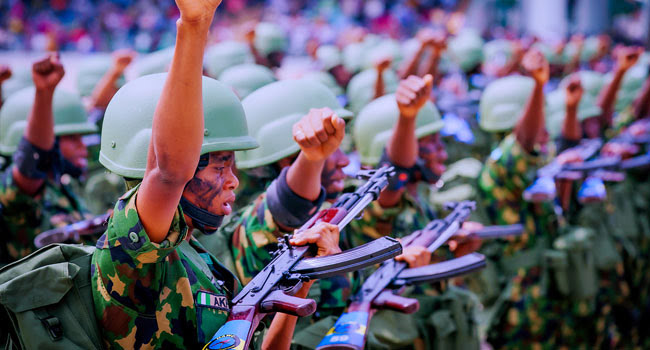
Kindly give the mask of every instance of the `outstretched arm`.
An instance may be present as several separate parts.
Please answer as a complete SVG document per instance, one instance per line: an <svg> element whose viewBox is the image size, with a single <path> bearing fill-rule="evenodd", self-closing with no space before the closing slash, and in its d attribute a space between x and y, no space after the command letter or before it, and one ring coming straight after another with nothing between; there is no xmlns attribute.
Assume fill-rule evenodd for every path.
<svg viewBox="0 0 650 350"><path fill-rule="evenodd" d="M38 149L45 151L49 151L53 149L55 143L53 109L53 98L55 88L63 77L65 72L57 53L52 53L48 57L33 64L32 69L32 74L35 87L35 91L34 104L29 114L26 128L23 136L27 142ZM22 171L19 169L25 169L23 162L31 161L24 157L15 157L17 166L13 167L12 174L16 183L21 190L28 194L33 195L37 193L43 184L45 180L44 178L35 178L29 174Z"/></svg>
<svg viewBox="0 0 650 350"><path fill-rule="evenodd" d="M601 128L611 126L616 97L624 76L628 69L635 64L643 51L641 48L631 47L619 47L614 51L617 58L616 67L611 81L601 92L598 97L597 104L601 107L602 111L600 118L600 122Z"/></svg>
<svg viewBox="0 0 650 350"><path fill-rule="evenodd" d="M400 81L396 94L396 98L400 114L397 123L394 128L393 133L387 145L387 154L391 162L398 166L406 168L410 168L414 166L418 155L418 150L417 139L415 134L416 122L416 117L419 111L429 99L434 78L430 75L426 75L423 79L415 76L411 76L405 80ZM380 195L378 200L382 207L391 207L397 204L399 201L404 189L393 191L386 189Z"/></svg>
<svg viewBox="0 0 650 350"><path fill-rule="evenodd" d="M140 218L151 241L160 242L165 239L172 221L186 183L192 178L198 163L203 138L204 122L202 100L202 62L209 28L215 11L221 0L176 0L181 14L177 24L177 40L173 59L153 120L151 141L148 152L147 168L136 200L136 204Z"/></svg>
<svg viewBox="0 0 650 350"><path fill-rule="evenodd" d="M544 100L544 95L543 88L549 77L549 65L542 53L537 50L533 49L527 52L522 61L523 68L535 79L535 85L531 95L527 102L522 116L516 126L514 132L517 140L523 148L529 152L533 151L536 144L545 131Z"/></svg>
<svg viewBox="0 0 650 350"><path fill-rule="evenodd" d="M583 93L583 90L579 75L573 75L570 82L566 87L565 91L566 97L566 112L564 122L563 121L562 134L563 138L568 141L579 141L582 136L582 130L577 115L579 103Z"/></svg>
<svg viewBox="0 0 650 350"><path fill-rule="evenodd" d="M118 89L117 82L124 72L124 71L132 61L135 55L135 53L130 49L116 51L113 55L113 62L112 66L104 75L93 90L91 97L91 101L90 108L106 108L108 104Z"/></svg>

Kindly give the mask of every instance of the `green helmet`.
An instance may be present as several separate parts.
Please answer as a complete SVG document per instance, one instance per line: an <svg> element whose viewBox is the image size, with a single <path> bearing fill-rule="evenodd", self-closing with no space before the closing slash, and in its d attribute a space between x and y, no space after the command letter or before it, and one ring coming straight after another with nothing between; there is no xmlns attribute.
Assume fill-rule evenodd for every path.
<svg viewBox="0 0 650 350"><path fill-rule="evenodd" d="M284 52L287 50L289 43L286 33L276 24L267 22L261 22L256 26L254 43L255 47L264 57L274 52Z"/></svg>
<svg viewBox="0 0 650 350"><path fill-rule="evenodd" d="M383 40L375 45L373 45L366 50L365 49L364 62L364 68L373 68L376 62L381 59L387 57L391 58L392 62L392 67L397 68L403 58L402 51L400 44L396 41L391 39L386 39L388 40Z"/></svg>
<svg viewBox="0 0 650 350"><path fill-rule="evenodd" d="M348 45L343 49L342 58L344 67L350 72L354 73L358 72L362 69L363 63L363 59L365 47L363 43L354 43L349 45Z"/></svg>
<svg viewBox="0 0 650 350"><path fill-rule="evenodd" d="M542 42L537 42L531 46L536 49L542 53L550 64L561 64L563 59L562 55L555 50L552 46L546 43Z"/></svg>
<svg viewBox="0 0 650 350"><path fill-rule="evenodd" d="M0 154L6 155L10 155L15 151L27 125L27 119L34 103L35 87L28 87L17 92L11 95L3 105L0 111ZM56 136L60 136L74 134L87 134L97 132L96 125L87 121L87 116L80 96L74 93L61 89L56 89L53 98L54 132Z"/></svg>
<svg viewBox="0 0 650 350"><path fill-rule="evenodd" d="M98 56L83 60L80 65L77 75L77 90L82 97L86 97L91 95L95 87L108 70L112 67L112 59L108 56ZM122 86L125 82L123 75L117 82L118 87Z"/></svg>
<svg viewBox="0 0 650 350"><path fill-rule="evenodd" d="M352 111L356 113L361 110L364 106L372 100L374 93L374 86L376 82L377 72L375 68L365 70L355 75L349 82L346 93L349 102L349 106ZM394 70L388 69L383 72L384 85L386 93L392 93L396 91L400 80Z"/></svg>
<svg viewBox="0 0 650 350"><path fill-rule="evenodd" d="M269 68L260 65L252 64L241 64L225 69L219 76L218 80L234 89L241 100L257 89L276 81L274 74Z"/></svg>
<svg viewBox="0 0 650 350"><path fill-rule="evenodd" d="M12 77L3 83L1 87L2 89L2 96L3 100L7 100L10 95L29 86L33 86L32 72L31 67L21 67L12 70Z"/></svg>
<svg viewBox="0 0 650 350"><path fill-rule="evenodd" d="M513 42L505 39L498 39L487 42L483 47L483 62L502 62L503 65L509 60L512 55L514 51L514 47Z"/></svg>
<svg viewBox="0 0 650 350"><path fill-rule="evenodd" d="M334 94L323 85L312 80L299 79L297 80L284 80L267 85L250 94L242 103L246 114L251 134L260 142L260 147L254 150L236 152L236 160L238 169L249 169L271 164L281 159L299 151L299 145L293 141L292 126L313 108L322 108L327 107L333 110L342 118L352 118L352 113L341 108Z"/></svg>
<svg viewBox="0 0 650 350"><path fill-rule="evenodd" d="M162 73L167 71L173 57L175 47L173 46L168 48L156 51L147 55L136 61L133 65L134 69L137 73L137 76L141 76L158 73Z"/></svg>
<svg viewBox="0 0 650 350"><path fill-rule="evenodd" d="M466 72L470 71L483 61L483 47L484 41L478 33L472 30L465 30L449 41L447 49L451 59L464 71Z"/></svg>
<svg viewBox="0 0 650 350"><path fill-rule="evenodd" d="M643 64L637 64L626 72L624 76L617 94L615 109L618 113L633 103L642 87L644 82L648 77L648 66ZM612 78L612 73L609 73L604 79L608 85Z"/></svg>
<svg viewBox="0 0 650 350"><path fill-rule="evenodd" d="M586 71L584 70L577 73L580 78L581 84L585 92L593 97L597 97L601 90L605 82L605 78L603 74L593 71ZM559 88L562 89L566 88L570 81L570 76L567 76L560 81Z"/></svg>
<svg viewBox="0 0 650 350"><path fill-rule="evenodd" d="M392 135L392 131L399 118L399 111L395 94L389 94L381 97L371 102L362 109L355 119L353 127L353 138L363 164L375 165L379 162L385 146ZM421 108L416 118L416 128L415 133L417 138L419 138L435 133L441 130L444 124L439 112L435 106L429 101Z"/></svg>
<svg viewBox="0 0 650 350"><path fill-rule="evenodd" d="M308 79L314 80L324 85L336 96L342 95L344 92L341 86L337 82L335 78L330 74L326 72L318 71L312 71L303 75L303 79Z"/></svg>
<svg viewBox="0 0 650 350"><path fill-rule="evenodd" d="M587 62L594 58L597 54L599 49L600 43L600 39L596 36L592 36L585 39L580 57L580 62ZM563 62L566 64L570 63L578 48L575 42L571 41L565 47L563 53Z"/></svg>
<svg viewBox="0 0 650 350"><path fill-rule="evenodd" d="M204 62L207 72L211 76L216 78L227 68L246 63L254 63L254 58L249 48L245 43L233 41L225 41L209 47L206 51Z"/></svg>
<svg viewBox="0 0 650 350"><path fill-rule="evenodd" d="M563 122L566 114L566 92L564 88L560 88L550 93L546 97L546 106L545 110L546 116L546 126L548 131L552 138L560 137ZM602 112L601 108L596 105L596 98L588 94L583 94L583 95L578 106L578 116L579 122L589 118L599 116Z"/></svg>
<svg viewBox="0 0 650 350"><path fill-rule="evenodd" d="M333 68L337 66L342 64L343 60L342 59L340 50L336 46L332 45L322 45L317 49L316 54L316 59L321 63L323 71L328 71Z"/></svg>
<svg viewBox="0 0 650 350"><path fill-rule="evenodd" d="M107 169L123 177L138 179L143 178L147 162L147 153L150 141L153 116L167 77L167 72L145 76L131 81L119 90L108 105L103 122L99 160ZM205 129L201 154L219 151L249 149L257 147L257 143L248 133L244 111L239 100L229 87L211 78L203 77L202 81L203 97L204 125Z"/></svg>
<svg viewBox="0 0 650 350"><path fill-rule="evenodd" d="M482 129L489 132L507 131L514 127L534 87L534 81L532 78L518 75L513 75L495 80L486 87L481 97L479 105L480 118L479 123Z"/></svg>

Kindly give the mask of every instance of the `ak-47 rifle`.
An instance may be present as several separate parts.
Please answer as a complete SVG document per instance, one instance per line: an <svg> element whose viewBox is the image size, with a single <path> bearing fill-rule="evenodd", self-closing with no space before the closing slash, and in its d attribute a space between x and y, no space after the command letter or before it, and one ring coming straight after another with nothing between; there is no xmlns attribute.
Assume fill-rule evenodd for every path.
<svg viewBox="0 0 650 350"><path fill-rule="evenodd" d="M35 237L34 242L36 248L41 248L49 244L56 243L63 243L69 241L80 242L80 236L97 235L105 232L110 214L107 213L90 219L77 222L73 224L58 228L53 229L43 232Z"/></svg>
<svg viewBox="0 0 650 350"><path fill-rule="evenodd" d="M380 267L366 279L359 292L353 298L347 312L342 315L318 346L316 350L325 349L363 349L368 326L371 318L375 311L379 309L390 309L405 313L412 313L418 310L419 306L417 299L401 297L397 294L404 285L433 282L467 273L485 266L484 255L473 253L468 255L437 264L409 269L407 263L392 259L382 263ZM463 201L449 208L454 210L445 218L432 221L424 228L402 239L402 245L406 247L413 245L426 246L429 251L433 252L442 245L461 228L462 224L475 208L475 202Z"/></svg>
<svg viewBox="0 0 650 350"><path fill-rule="evenodd" d="M296 316L308 316L316 310L315 300L300 298L293 296L300 288L303 282L342 274L374 265L398 255L402 252L400 243L395 239L384 237L355 248L334 255L317 258L304 258L313 252L310 246L293 247L289 243L289 235L285 235L272 261L249 282L245 287L232 301L232 309L227 321L217 332L203 349L247 349L254 332L262 319L269 313L280 312ZM394 175L393 168L385 166L377 170L360 172L360 175L368 178L367 182L352 193L343 194L329 209L320 211L298 230L305 230L320 222L326 222L337 225L341 231L350 221L359 216L367 205L377 199L382 189L386 187L389 178Z"/></svg>
<svg viewBox="0 0 650 350"><path fill-rule="evenodd" d="M501 225L487 226L475 232L475 233L480 239L484 240L502 238L513 236L519 236L524 232L524 228L522 224L514 224L512 225Z"/></svg>

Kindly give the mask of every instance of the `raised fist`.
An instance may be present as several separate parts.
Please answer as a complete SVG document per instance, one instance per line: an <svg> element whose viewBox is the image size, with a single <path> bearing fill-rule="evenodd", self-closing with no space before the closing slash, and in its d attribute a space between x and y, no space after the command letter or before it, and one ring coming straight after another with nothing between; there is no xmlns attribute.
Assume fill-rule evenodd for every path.
<svg viewBox="0 0 650 350"><path fill-rule="evenodd" d="M581 84L580 76L576 74L572 74L569 84L565 87L566 98L566 102L567 106L573 107L577 107L583 94L583 88Z"/></svg>
<svg viewBox="0 0 650 350"><path fill-rule="evenodd" d="M626 71L636 63L643 52L643 49L639 47L628 47L618 46L613 53L616 58L617 64L617 69Z"/></svg>
<svg viewBox="0 0 650 350"><path fill-rule="evenodd" d="M382 72L389 68L392 62L392 58L388 57L384 57L382 58L377 60L374 65L377 70L377 71Z"/></svg>
<svg viewBox="0 0 650 350"><path fill-rule="evenodd" d="M415 118L418 112L427 101L429 99L432 87L433 79L432 75L426 75L423 79L416 76L410 76L406 79L401 81L396 92L396 98L398 106L400 112L400 116L407 118Z"/></svg>
<svg viewBox="0 0 650 350"><path fill-rule="evenodd" d="M34 63L32 67L32 75L35 86L37 90L54 90L63 77L65 73L63 66L60 62L58 53L51 53L48 57Z"/></svg>
<svg viewBox="0 0 650 350"><path fill-rule="evenodd" d="M206 20L211 21L213 17L214 13L221 2L221 0L175 0L180 12L180 16L182 21L190 23L193 22L198 22Z"/></svg>
<svg viewBox="0 0 650 350"><path fill-rule="evenodd" d="M0 65L0 83L1 83L7 80L12 77L12 72L9 66L4 65Z"/></svg>
<svg viewBox="0 0 650 350"><path fill-rule="evenodd" d="M339 117L330 108L322 108L320 109L313 109L299 121L293 125L293 137L300 147L302 152L309 161L323 161L339 148L345 133L345 122Z"/></svg>
<svg viewBox="0 0 650 350"><path fill-rule="evenodd" d="M535 49L530 49L524 56L522 60L522 65L525 70L533 77L538 84L544 84L548 81L549 77L549 64L545 57L539 50Z"/></svg>
<svg viewBox="0 0 650 350"><path fill-rule="evenodd" d="M128 66L133 60L135 56L135 52L130 49L119 50L114 52L112 56L113 60L113 66L118 72L122 73Z"/></svg>

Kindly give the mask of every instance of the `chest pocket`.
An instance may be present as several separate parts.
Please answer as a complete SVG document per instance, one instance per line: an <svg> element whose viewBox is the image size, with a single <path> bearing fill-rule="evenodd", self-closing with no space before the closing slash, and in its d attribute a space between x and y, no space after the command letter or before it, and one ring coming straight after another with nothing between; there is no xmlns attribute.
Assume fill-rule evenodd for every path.
<svg viewBox="0 0 650 350"><path fill-rule="evenodd" d="M226 321L230 312L230 303L228 289L227 285L224 281L224 277L227 278L208 253L198 253L189 243L185 241L181 245L181 252L187 259L193 271L196 275L197 282L193 284L192 289L196 314L196 320L197 336L198 342L201 346L208 342L215 333Z"/></svg>

